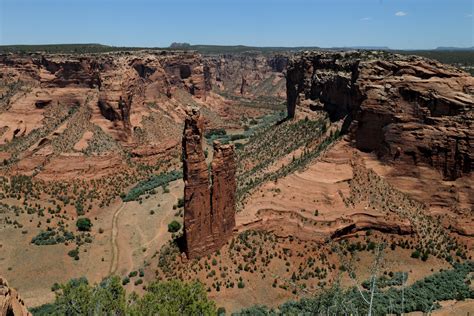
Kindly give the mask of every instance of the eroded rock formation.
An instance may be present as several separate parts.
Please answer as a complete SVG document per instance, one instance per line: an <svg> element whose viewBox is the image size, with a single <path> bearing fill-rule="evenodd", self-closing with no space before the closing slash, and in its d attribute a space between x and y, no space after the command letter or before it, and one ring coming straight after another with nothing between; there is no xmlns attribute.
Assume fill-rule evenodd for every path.
<svg viewBox="0 0 474 316"><path fill-rule="evenodd" d="M211 201L212 217L214 222L213 226L214 230L213 232L215 242L219 248L225 243L232 234L235 224L235 204L236 182L235 178L236 170L236 164L233 145L225 144L221 144L215 141L214 146L214 154L211 166L212 170L212 180Z"/></svg>
<svg viewBox="0 0 474 316"><path fill-rule="evenodd" d="M235 174L236 168L233 145L222 145L216 142L214 146L214 157L212 163L212 186L210 182L210 177L202 145L203 120L198 109L189 110L186 119L182 142L183 154L183 172L185 184L184 195L184 234L186 251L188 258L196 258L212 252L220 248L230 236L235 226L235 202L234 198L236 189Z"/></svg>
<svg viewBox="0 0 474 316"><path fill-rule="evenodd" d="M28 311L23 301L19 295L14 289L10 288L7 281L0 276L0 315L4 316L28 316L32 314Z"/></svg>
<svg viewBox="0 0 474 316"><path fill-rule="evenodd" d="M204 253L209 246L213 244L211 229L211 195L208 169L202 147L202 142L203 120L198 111L193 110L188 113L185 123L183 138L183 175L185 184L184 193L184 231L186 243L186 250L189 257L194 257Z"/></svg>
<svg viewBox="0 0 474 316"><path fill-rule="evenodd" d="M297 56L290 61L287 71L287 91L288 113L289 118L294 116L297 105L308 105L310 109L325 109L333 121L345 118L344 130L349 131L355 146L360 150L376 152L382 160L401 162L407 164L427 164L440 171L446 179L452 180L469 173L474 169L474 152L472 148L474 140L474 78L468 74L447 65L418 57L397 55L379 52L306 52Z"/></svg>
<svg viewBox="0 0 474 316"><path fill-rule="evenodd" d="M191 51L170 51L145 50L130 52L116 52L92 54L8 53L0 54L0 164L7 160L11 173L34 174L41 179L50 180L43 170L58 168L49 162L60 156L63 163L74 164L78 173L87 178L94 176L87 166L71 162L73 156L87 163L99 157L106 161L118 155L126 158L125 152L130 153L133 160L148 163L162 159L156 155L172 147L173 157L178 157L180 147L185 110L188 106L207 106L203 113L210 128L241 128L241 117L254 117L262 115L285 97L284 72L288 58L280 55L263 55L255 53L204 55ZM233 106L240 103L244 98L248 107ZM57 175L69 178L62 170L58 170Z"/></svg>
<svg viewBox="0 0 474 316"><path fill-rule="evenodd" d="M209 70L212 87L221 92L250 97L257 97L261 96L270 97L284 97L285 89L284 90L285 81L284 74L288 61L288 56L279 54L265 56L255 53L247 53L243 54L228 54L212 56L208 56L204 59L209 66Z"/></svg>

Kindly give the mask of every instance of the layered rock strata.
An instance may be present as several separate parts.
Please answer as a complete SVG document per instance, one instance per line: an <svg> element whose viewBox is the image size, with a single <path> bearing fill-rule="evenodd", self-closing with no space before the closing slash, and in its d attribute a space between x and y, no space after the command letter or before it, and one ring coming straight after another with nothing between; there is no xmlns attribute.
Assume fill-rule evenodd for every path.
<svg viewBox="0 0 474 316"><path fill-rule="evenodd" d="M185 183L184 194L184 226L185 248L188 258L196 258L214 252L224 244L231 235L235 225L235 191L236 187L235 176L236 165L234 155L234 149L232 145L222 145L216 142L214 146L214 154L212 164L212 176L210 176L202 146L203 136L203 120L198 110L190 110L186 119L182 142L183 154L183 174ZM212 179L212 186L209 180Z"/></svg>
<svg viewBox="0 0 474 316"><path fill-rule="evenodd" d="M288 56L281 54L274 54L266 56L256 53L244 53L242 54L229 54L210 56L205 57L206 63L209 67L210 79L214 90L226 93L248 97L285 97L285 82L284 73L286 69L288 61Z"/></svg>
<svg viewBox="0 0 474 316"><path fill-rule="evenodd" d="M212 215L214 222L213 226L215 229L213 232L215 242L219 248L231 237L235 224L235 205L236 181L235 177L236 171L236 164L234 152L234 146L229 144L225 145L215 142L213 160L211 165L212 169L212 179L211 202Z"/></svg>
<svg viewBox="0 0 474 316"><path fill-rule="evenodd" d="M292 118L298 105L305 105L312 109L324 109L333 121L345 119L344 129L349 132L356 148L369 152L376 152L382 160L411 165L426 164L440 171L447 180L452 180L470 173L474 167L474 152L472 148L474 141L474 78L466 73L438 62L413 56L405 56L379 52L306 52L291 58L287 71L287 94L288 116Z"/></svg>

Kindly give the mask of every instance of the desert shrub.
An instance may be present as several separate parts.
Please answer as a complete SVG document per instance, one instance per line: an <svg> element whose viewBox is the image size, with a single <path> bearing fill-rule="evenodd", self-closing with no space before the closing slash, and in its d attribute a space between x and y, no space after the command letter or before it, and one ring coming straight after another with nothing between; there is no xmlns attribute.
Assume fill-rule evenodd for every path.
<svg viewBox="0 0 474 316"><path fill-rule="evenodd" d="M55 292L56 291L60 289L60 285L58 283L54 283L52 287L51 286L51 291Z"/></svg>
<svg viewBox="0 0 474 316"><path fill-rule="evenodd" d="M134 283L135 286L139 285L143 283L143 281L140 277L139 279L137 279Z"/></svg>
<svg viewBox="0 0 474 316"><path fill-rule="evenodd" d="M172 222L168 224L168 232L173 233L178 232L181 228L181 224L175 220L172 221Z"/></svg>
<svg viewBox="0 0 474 316"><path fill-rule="evenodd" d="M217 129L213 129L209 130L205 133L205 138L210 139L212 140L220 137L223 136L227 135L227 133L225 129L221 128Z"/></svg>
<svg viewBox="0 0 474 316"><path fill-rule="evenodd" d="M411 257L416 259L420 258L421 253L420 252L419 250L416 250L412 252Z"/></svg>
<svg viewBox="0 0 474 316"><path fill-rule="evenodd" d="M74 240L75 238L74 234L68 231L63 230L61 231L52 230L48 230L46 231L40 231L40 233L36 236L32 238L31 243L32 243L38 246L48 245L52 245L67 242L67 241Z"/></svg>
<svg viewBox="0 0 474 316"><path fill-rule="evenodd" d="M163 186L165 192L165 187L168 183L178 179L182 177L182 171L175 170L170 172L169 172L151 176L150 178L144 181L140 182L127 193L122 199L125 202L136 200L142 195L150 192L154 189L158 187Z"/></svg>
<svg viewBox="0 0 474 316"><path fill-rule="evenodd" d="M37 236L33 237L32 241L30 242L36 245L52 245L57 244L56 237L55 239L56 232L54 231L41 231Z"/></svg>
<svg viewBox="0 0 474 316"><path fill-rule="evenodd" d="M73 258L77 257L79 253L79 251L76 247L76 249L70 250L68 253L69 256Z"/></svg>
<svg viewBox="0 0 474 316"><path fill-rule="evenodd" d="M234 135L230 135L230 141L234 141L243 139L247 138L247 135L243 134L232 134Z"/></svg>
<svg viewBox="0 0 474 316"><path fill-rule="evenodd" d="M92 223L90 219L88 218L79 218L76 222L76 227L77 227L79 231L90 231L92 226Z"/></svg>

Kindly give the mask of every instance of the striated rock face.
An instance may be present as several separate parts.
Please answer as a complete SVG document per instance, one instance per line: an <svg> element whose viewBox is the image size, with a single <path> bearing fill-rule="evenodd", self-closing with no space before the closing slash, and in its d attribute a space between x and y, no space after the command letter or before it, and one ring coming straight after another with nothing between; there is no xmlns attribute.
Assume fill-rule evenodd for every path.
<svg viewBox="0 0 474 316"><path fill-rule="evenodd" d="M263 55L254 53L217 55L204 55L191 51L174 51L142 50L141 51L88 54L12 53L0 54L0 174L4 169L4 160L8 165L8 173L34 174L41 178L43 170L55 168L49 162L59 156L63 157L78 156L90 158L122 155L124 168L128 154L136 161L148 164L160 160L154 153L162 152L172 146L175 153L179 152L186 107L191 106L206 106L204 113L211 128L233 127L240 128L242 124L241 118L261 116L276 106L280 108L282 100L286 94L284 73L288 58L282 55ZM79 172L88 178L92 175L87 167Z"/></svg>
<svg viewBox="0 0 474 316"><path fill-rule="evenodd" d="M206 62L209 66L210 80L212 87L218 91L249 97L257 97L261 96L270 97L284 97L285 93L285 81L284 74L288 61L288 56L278 54L266 56L250 53L244 54L229 54L205 57Z"/></svg>
<svg viewBox="0 0 474 316"><path fill-rule="evenodd" d="M235 224L235 204L236 182L235 178L236 170L236 164L233 145L223 145L218 142L214 142L214 152L212 164L212 197L211 201L212 207L213 229L214 238L215 242L219 248L231 237Z"/></svg>
<svg viewBox="0 0 474 316"><path fill-rule="evenodd" d="M185 184L184 193L184 232L188 257L196 257L204 254L213 243L211 228L211 194L208 169L202 147L202 142L203 120L198 110L191 110L186 118L182 143L183 153L183 176Z"/></svg>
<svg viewBox="0 0 474 316"><path fill-rule="evenodd" d="M15 290L10 288L7 281L0 276L0 315L11 316L21 316L32 315L28 311L23 301Z"/></svg>
<svg viewBox="0 0 474 316"><path fill-rule="evenodd" d="M209 180L209 173L202 147L202 141L203 121L198 110L189 110L185 123L182 145L183 151L183 174L185 183L184 196L184 233L188 258L196 258L215 251L221 247L231 235L235 224L235 202L234 198L236 189L235 174L236 167L234 155L234 149L232 145L222 145L218 143L214 144L214 158L212 162L212 187Z"/></svg>
<svg viewBox="0 0 474 316"><path fill-rule="evenodd" d="M306 52L294 57L289 63L287 71L287 91L288 117L294 117L297 106L308 105L310 109L324 109L333 121L345 118L344 131L349 131L355 147L364 151L375 151L382 160L408 164L427 164L440 171L446 179L452 180L471 172L474 167L474 152L472 148L474 140L473 120L474 116L474 78L468 74L446 65L418 57L372 52Z"/></svg>

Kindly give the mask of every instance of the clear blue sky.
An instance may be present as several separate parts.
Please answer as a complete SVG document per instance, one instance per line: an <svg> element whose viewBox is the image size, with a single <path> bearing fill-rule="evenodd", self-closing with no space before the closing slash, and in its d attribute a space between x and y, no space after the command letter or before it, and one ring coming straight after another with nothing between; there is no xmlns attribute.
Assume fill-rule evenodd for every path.
<svg viewBox="0 0 474 316"><path fill-rule="evenodd" d="M386 46L403 49L422 48L434 48L438 46L474 46L473 0L238 0L81 0L0 0L0 44L93 43L99 43L117 46L167 46L172 42L188 42L192 44L220 44L224 45L239 44L259 46Z"/></svg>

